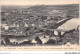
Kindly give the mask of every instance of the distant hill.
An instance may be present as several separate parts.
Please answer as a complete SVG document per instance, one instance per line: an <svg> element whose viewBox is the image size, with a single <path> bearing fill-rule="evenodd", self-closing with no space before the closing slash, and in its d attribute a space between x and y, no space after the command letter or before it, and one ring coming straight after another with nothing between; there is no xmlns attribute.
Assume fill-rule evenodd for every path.
<svg viewBox="0 0 80 54"><path fill-rule="evenodd" d="M29 7L28 10L30 13L32 13L32 14L37 14L37 15L40 15L41 14L41 15L49 15L49 13L52 13L52 15L59 15L59 14L62 14L63 15L64 14L68 15L68 14L72 16L74 16L75 15L75 17L79 17L79 4L69 4L69 5L36 5L36 6ZM52 13L52 11L54 12ZM57 11L58 11L58 12ZM56 13L57 12L57 13Z"/></svg>
<svg viewBox="0 0 80 54"><path fill-rule="evenodd" d="M71 4L67 5L39 5L33 6L27 9L34 11L35 12L42 12L51 11L55 9L58 10L71 10L75 9L79 10L79 4Z"/></svg>
<svg viewBox="0 0 80 54"><path fill-rule="evenodd" d="M11 10L28 10L26 9L32 6L23 6L15 5L17 6L13 5L2 5L1 7L1 11L4 12Z"/></svg>
<svg viewBox="0 0 80 54"><path fill-rule="evenodd" d="M30 6L32 5L26 6L22 6L16 5L18 6L12 5L14 6L8 5L10 6L6 5L1 6L1 10L4 11L6 8L6 10L9 9L19 9L26 10L28 7L28 10L35 11L35 12L48 11L48 10L51 11L54 9L59 10L65 10L78 9L79 11L79 4L71 4L67 5L40 5Z"/></svg>

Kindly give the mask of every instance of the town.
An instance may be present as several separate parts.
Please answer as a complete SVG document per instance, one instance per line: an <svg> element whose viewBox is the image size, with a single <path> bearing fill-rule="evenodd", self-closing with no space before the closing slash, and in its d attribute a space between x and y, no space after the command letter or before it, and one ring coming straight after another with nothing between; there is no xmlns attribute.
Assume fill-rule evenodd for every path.
<svg viewBox="0 0 80 54"><path fill-rule="evenodd" d="M55 45L60 45L64 44L63 45L67 43L68 42L72 42L68 40L73 40L75 38L74 42L71 43L75 43L80 44L77 42L79 39L79 33L78 35L79 31L78 30L74 31L72 32L74 33L69 33L64 35L66 36L62 39L61 39L58 37L57 36L56 38L57 32L55 36L53 31L50 31L54 28L56 28L59 26L54 24L56 24L60 21L64 20L65 19L79 18L79 8L78 4L72 4L70 5L64 5L60 6L56 5L44 5L28 6L29 7L25 6L2 6L1 9L1 34L2 42L1 40L2 45L11 45L13 46L18 45L16 46L23 45L35 45L36 43L42 45L42 44L46 45L47 44L52 45L50 44ZM71 34L77 34L72 36L71 35ZM68 39L65 39L65 37L68 37ZM64 23L63 21L62 25ZM74 37L77 36L76 38ZM19 39L21 40L18 40Z"/></svg>

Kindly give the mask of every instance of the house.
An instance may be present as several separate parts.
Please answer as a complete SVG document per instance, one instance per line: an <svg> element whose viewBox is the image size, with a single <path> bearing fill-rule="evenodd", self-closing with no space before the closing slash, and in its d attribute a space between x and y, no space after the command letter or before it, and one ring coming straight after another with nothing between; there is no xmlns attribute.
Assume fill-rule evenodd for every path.
<svg viewBox="0 0 80 54"><path fill-rule="evenodd" d="M10 27L6 24L1 24L1 27L5 29L3 30L8 30L9 28Z"/></svg>
<svg viewBox="0 0 80 54"><path fill-rule="evenodd" d="M36 43L38 42L34 39L30 42L32 43Z"/></svg>
<svg viewBox="0 0 80 54"><path fill-rule="evenodd" d="M28 41L28 39L26 38L22 40L18 40L18 38L14 39L10 39L9 37L10 42L13 42L11 43L15 42L22 43L24 41Z"/></svg>

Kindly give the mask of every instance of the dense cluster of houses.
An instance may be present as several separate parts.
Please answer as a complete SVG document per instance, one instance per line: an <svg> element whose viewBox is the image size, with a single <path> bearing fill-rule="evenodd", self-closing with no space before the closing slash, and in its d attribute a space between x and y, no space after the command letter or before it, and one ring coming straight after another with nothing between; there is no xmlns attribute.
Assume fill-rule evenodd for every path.
<svg viewBox="0 0 80 54"><path fill-rule="evenodd" d="M13 44L13 45L24 45L24 44L27 44L28 45L28 44L56 44L56 43L59 43L61 40L58 36L64 36L65 33L68 32L72 33L74 30L78 30L78 27L79 27L79 19L78 18L72 18L72 19L70 19L68 21L62 24L62 25L57 28L56 28L57 30L54 30L53 33L55 36L50 36L50 35L43 35L41 34L41 36L38 35L37 37L35 36L36 37L30 40L26 38L26 39L24 39L22 41L16 41L16 39L14 40L13 39L9 39L10 44L9 45ZM6 43L5 38L4 41L2 41L3 45L5 45ZM5 30L8 30L8 28L5 28L7 26L4 24L4 25L2 25L5 28ZM62 21L61 22L59 21L58 23L64 22L64 20ZM34 24L31 25L34 26ZM67 27L69 28L67 29ZM76 20L74 21L74 20ZM72 26L70 27L70 26ZM55 36L57 36L55 37ZM22 32L21 32L22 33ZM37 34L37 33L36 33Z"/></svg>
<svg viewBox="0 0 80 54"><path fill-rule="evenodd" d="M30 16L26 14L26 16L23 12L20 14L14 14L14 11L13 14L9 13L10 12L6 13L6 12L2 14L2 18L5 18L7 20L3 20L1 25L3 33L4 31L8 31L9 34L9 30L11 32L12 30L14 34L15 31L15 33L19 33L17 32L20 31L18 32L23 34L25 32L26 28L30 27L28 28L32 29L35 28L39 29L45 27L46 26L50 26L48 25L56 23L56 20L61 20L62 18L61 17L57 18L56 19L52 17L52 19L50 15L50 17L48 16L42 16L30 15ZM55 20L52 20L53 19Z"/></svg>

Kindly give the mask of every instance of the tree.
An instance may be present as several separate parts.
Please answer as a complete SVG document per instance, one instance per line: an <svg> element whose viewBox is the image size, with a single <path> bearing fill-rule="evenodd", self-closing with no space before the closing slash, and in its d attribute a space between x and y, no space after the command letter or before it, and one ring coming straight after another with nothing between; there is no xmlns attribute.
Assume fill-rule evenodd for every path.
<svg viewBox="0 0 80 54"><path fill-rule="evenodd" d="M55 44L57 42L55 40L51 39L49 39L46 44Z"/></svg>
<svg viewBox="0 0 80 54"><path fill-rule="evenodd" d="M43 37L46 38L46 36Z"/></svg>
<svg viewBox="0 0 80 54"><path fill-rule="evenodd" d="M7 37L4 39L6 44L8 45L10 42L10 41Z"/></svg>
<svg viewBox="0 0 80 54"><path fill-rule="evenodd" d="M42 42L38 36L34 39L37 41L37 44L42 44Z"/></svg>
<svg viewBox="0 0 80 54"><path fill-rule="evenodd" d="M4 41L2 39L1 44L2 45L4 45Z"/></svg>
<svg viewBox="0 0 80 54"><path fill-rule="evenodd" d="M3 18L2 17L1 21L5 21L7 19Z"/></svg>

